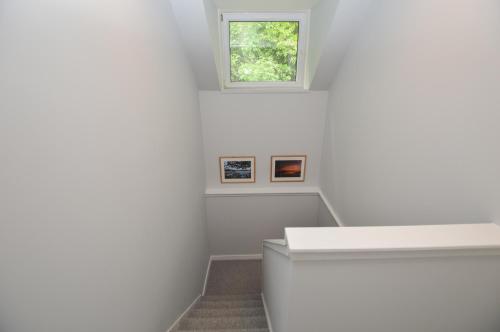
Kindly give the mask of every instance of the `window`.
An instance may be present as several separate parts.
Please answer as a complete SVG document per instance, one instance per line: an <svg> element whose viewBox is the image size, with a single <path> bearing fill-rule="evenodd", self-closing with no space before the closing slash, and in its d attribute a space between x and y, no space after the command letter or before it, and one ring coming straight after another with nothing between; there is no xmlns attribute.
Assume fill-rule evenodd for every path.
<svg viewBox="0 0 500 332"><path fill-rule="evenodd" d="M224 65L224 88L243 88L276 87L304 88L304 62L306 35L306 13L221 13L221 20L222 42Z"/></svg>

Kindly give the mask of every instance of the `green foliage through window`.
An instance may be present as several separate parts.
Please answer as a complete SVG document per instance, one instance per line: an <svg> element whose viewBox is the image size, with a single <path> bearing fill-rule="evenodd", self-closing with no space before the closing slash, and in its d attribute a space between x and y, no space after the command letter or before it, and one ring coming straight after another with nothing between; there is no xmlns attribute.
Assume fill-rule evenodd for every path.
<svg viewBox="0 0 500 332"><path fill-rule="evenodd" d="M271 82L275 81L279 82L296 81L297 71L298 44L299 28L299 22L295 21L276 21L260 22L238 21L229 21L230 57L230 78L232 82Z"/></svg>

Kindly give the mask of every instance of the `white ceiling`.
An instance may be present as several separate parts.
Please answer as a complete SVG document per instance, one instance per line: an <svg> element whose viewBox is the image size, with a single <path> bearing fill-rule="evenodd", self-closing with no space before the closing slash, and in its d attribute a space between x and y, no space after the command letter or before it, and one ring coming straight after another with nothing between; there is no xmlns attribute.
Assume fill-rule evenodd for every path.
<svg viewBox="0 0 500 332"><path fill-rule="evenodd" d="M306 71L306 86L312 90L328 90L339 65L354 35L363 21L372 0L207 0L170 0L179 29L200 90L219 90L221 86L221 67L218 30L218 10L245 10L249 11L264 10L311 10L311 16L307 66Z"/></svg>
<svg viewBox="0 0 500 332"><path fill-rule="evenodd" d="M228 10L244 10L253 11L260 10L264 11L269 10L303 10L310 9L322 0L213 0L213 1L217 8Z"/></svg>
<svg viewBox="0 0 500 332"><path fill-rule="evenodd" d="M355 36L360 27L372 4L373 0L341 0L337 6L332 23L322 46L321 55L312 77L310 88L312 90L320 90L329 89L345 54L352 40Z"/></svg>
<svg viewBox="0 0 500 332"><path fill-rule="evenodd" d="M212 42L212 37L209 31L206 10L203 0L170 0L184 46L190 61L200 90L215 90L219 89L219 85L218 72Z"/></svg>

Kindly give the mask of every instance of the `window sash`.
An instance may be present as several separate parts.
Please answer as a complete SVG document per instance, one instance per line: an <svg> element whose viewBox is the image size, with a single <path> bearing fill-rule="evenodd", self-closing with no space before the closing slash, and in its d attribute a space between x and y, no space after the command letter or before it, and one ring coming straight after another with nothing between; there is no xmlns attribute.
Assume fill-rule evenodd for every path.
<svg viewBox="0 0 500 332"><path fill-rule="evenodd" d="M304 88L305 57L307 33L307 16L305 12L279 13L253 13L221 12L221 43L223 66L223 88L290 88ZM229 21L250 22L264 22L287 21L295 21L299 22L296 80L294 81L278 81L246 82L231 82L231 72L230 44L229 27Z"/></svg>

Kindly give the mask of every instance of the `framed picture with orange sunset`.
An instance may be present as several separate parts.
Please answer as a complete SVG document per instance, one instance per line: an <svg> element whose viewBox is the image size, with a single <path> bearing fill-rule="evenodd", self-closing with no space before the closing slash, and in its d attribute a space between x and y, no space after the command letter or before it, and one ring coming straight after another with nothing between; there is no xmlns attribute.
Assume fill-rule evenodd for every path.
<svg viewBox="0 0 500 332"><path fill-rule="evenodd" d="M270 182L304 182L305 178L307 155L288 155L284 156L271 156L271 167Z"/></svg>

